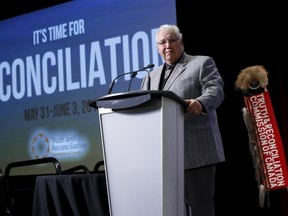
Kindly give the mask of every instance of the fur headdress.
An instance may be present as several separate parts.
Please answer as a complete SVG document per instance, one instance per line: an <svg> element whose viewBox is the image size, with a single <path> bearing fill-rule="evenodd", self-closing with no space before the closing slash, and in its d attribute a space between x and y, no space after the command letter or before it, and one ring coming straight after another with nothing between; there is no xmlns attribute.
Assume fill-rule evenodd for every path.
<svg viewBox="0 0 288 216"><path fill-rule="evenodd" d="M268 73L264 67L260 65L254 65L256 66L251 66L244 69L238 74L237 79L235 83L236 90L240 90L245 93L246 93L250 90L252 90L265 89L265 88L268 84Z"/></svg>

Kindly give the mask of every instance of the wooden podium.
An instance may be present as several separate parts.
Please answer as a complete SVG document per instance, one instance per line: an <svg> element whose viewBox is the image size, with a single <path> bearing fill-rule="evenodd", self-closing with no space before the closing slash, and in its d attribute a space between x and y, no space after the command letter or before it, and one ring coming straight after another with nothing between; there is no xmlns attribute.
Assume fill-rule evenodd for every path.
<svg viewBox="0 0 288 216"><path fill-rule="evenodd" d="M111 216L185 216L184 191L184 113L185 102L172 92L168 91L158 91L150 90L148 91L138 91L110 94L94 100L89 105L99 110L99 116L102 144L110 212Z"/></svg>

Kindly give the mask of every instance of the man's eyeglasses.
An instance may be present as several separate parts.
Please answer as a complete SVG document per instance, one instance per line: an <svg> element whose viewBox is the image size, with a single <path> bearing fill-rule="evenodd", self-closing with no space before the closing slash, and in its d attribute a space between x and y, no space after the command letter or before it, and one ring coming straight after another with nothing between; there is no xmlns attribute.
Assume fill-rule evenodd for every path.
<svg viewBox="0 0 288 216"><path fill-rule="evenodd" d="M163 40L162 40L156 43L160 46L164 46L168 43L172 44L172 45L176 43L179 39L180 38L169 38L171 39Z"/></svg>

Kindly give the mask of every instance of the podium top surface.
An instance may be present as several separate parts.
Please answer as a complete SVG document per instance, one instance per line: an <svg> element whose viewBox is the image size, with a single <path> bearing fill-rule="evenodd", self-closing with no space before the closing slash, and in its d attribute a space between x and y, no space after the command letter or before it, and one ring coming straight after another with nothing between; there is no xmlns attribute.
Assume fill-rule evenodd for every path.
<svg viewBox="0 0 288 216"><path fill-rule="evenodd" d="M125 109L135 107L143 104L154 99L160 99L164 97L171 99L180 104L185 108L187 106L184 100L177 95L173 92L169 91L147 90L141 90L137 91L132 91L120 93L109 94L93 100L88 105L96 109L100 107L115 109Z"/></svg>

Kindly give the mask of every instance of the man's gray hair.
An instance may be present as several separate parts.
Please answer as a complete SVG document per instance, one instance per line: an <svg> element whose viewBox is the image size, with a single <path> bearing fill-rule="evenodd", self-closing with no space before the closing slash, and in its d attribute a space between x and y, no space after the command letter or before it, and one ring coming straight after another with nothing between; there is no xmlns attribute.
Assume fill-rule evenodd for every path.
<svg viewBox="0 0 288 216"><path fill-rule="evenodd" d="M165 24L161 25L158 29L156 33L156 35L155 39L157 40L157 36L159 32L164 30L167 31L175 33L178 39L179 38L181 41L182 39L182 34L179 29L178 26L171 24Z"/></svg>

